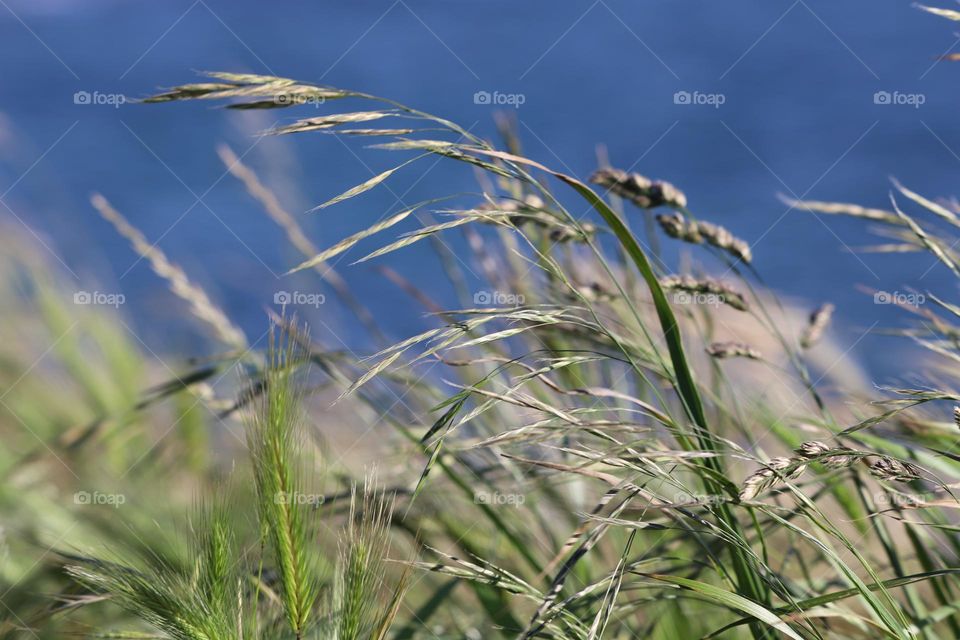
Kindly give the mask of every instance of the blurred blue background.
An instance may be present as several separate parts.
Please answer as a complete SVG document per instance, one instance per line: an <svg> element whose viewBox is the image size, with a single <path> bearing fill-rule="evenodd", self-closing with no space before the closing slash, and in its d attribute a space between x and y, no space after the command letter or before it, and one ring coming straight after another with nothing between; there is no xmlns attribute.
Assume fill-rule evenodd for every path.
<svg viewBox="0 0 960 640"><path fill-rule="evenodd" d="M308 215L304 211L399 161L397 154L361 148L370 141L311 135L259 140L253 134L275 123L313 114L315 107L239 113L196 102L158 106L74 104L74 92L144 96L157 89L195 80L194 70L212 69L275 74L383 95L459 122L486 137L495 138L494 112L503 109L515 117L528 156L585 178L597 165L597 145L605 145L612 164L671 181L684 189L696 214L724 225L753 244L756 266L772 287L806 304L834 300L842 326L840 339L880 377L903 372L890 339L861 335L868 326L900 324L906 315L857 290L857 285L905 292L909 286L955 295L954 281L927 256L854 255L849 248L878 242L860 221L788 211L775 194L888 207L889 175L928 197L953 195L960 166L960 131L955 125L959 66L935 60L958 43L953 23L914 9L906 0L827 2L776 0L745 2L593 0L284 1L3 0L0 4L0 171L1 215L30 229L77 278L77 288L123 291L140 338L159 352L191 346L192 332L176 320L185 312L148 268L88 204L90 192L99 191L206 288L254 338L262 333L275 290L318 290L313 274L282 282L276 277L299 260L282 235L219 162L214 147L225 141L274 188L321 248L403 206L441 194L477 190L474 175L458 163L423 161L398 174L396 181L338 207ZM423 311L367 264L349 268L345 259L337 268L396 338L424 329ZM389 264L444 304L453 300L427 243L395 255ZM329 344L367 351L369 344L328 292L313 333ZM475 104L477 91L523 95L520 107ZM877 91L922 96L923 105L874 103ZM722 96L723 105L675 103L676 92ZM456 233L446 236L456 251L464 243Z"/></svg>

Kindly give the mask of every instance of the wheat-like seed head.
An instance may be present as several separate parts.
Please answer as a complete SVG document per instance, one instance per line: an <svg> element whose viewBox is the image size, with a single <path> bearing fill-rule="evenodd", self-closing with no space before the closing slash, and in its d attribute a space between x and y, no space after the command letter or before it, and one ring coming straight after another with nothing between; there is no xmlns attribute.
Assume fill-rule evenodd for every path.
<svg viewBox="0 0 960 640"><path fill-rule="evenodd" d="M180 267L170 261L164 253L154 244L149 243L142 233L132 225L100 194L95 194L90 200L101 216L113 225L119 234L128 240L136 252L148 261L156 274L168 282L173 293L188 303L193 314L212 328L215 335L225 343L239 349L245 349L247 344L246 338L242 331L232 324L223 311L213 303L201 288L192 283Z"/></svg>
<svg viewBox="0 0 960 640"><path fill-rule="evenodd" d="M812 312L807 326L801 338L801 346L805 349L812 347L819 342L829 324L835 308L833 304L825 303Z"/></svg>

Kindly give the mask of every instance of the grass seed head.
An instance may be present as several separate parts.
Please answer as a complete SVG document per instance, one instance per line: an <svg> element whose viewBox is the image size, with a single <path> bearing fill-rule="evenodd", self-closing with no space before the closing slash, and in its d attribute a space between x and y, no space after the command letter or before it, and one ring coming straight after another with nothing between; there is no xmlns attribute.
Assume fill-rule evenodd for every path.
<svg viewBox="0 0 960 640"><path fill-rule="evenodd" d="M669 182L652 180L637 173L629 173L619 169L605 168L597 171L590 177L590 181L599 185L643 209L649 209L664 205L676 208L686 207L687 201L685 194Z"/></svg>
<svg viewBox="0 0 960 640"><path fill-rule="evenodd" d="M719 301L741 311L748 311L748 306L746 300L742 294L727 284L708 278L697 278L687 275L666 276L660 280L661 286L667 290L698 294L716 295Z"/></svg>
<svg viewBox="0 0 960 640"><path fill-rule="evenodd" d="M655 217L662 229L669 237L696 244L702 243L703 239L699 234L695 225L689 225L681 214L677 213L670 214L660 214Z"/></svg>
<svg viewBox="0 0 960 640"><path fill-rule="evenodd" d="M787 479L791 480L799 478L806 471L807 465L801 461L801 459L785 457L776 457L768 460L767 467L773 470ZM797 465L791 470L789 470L792 465Z"/></svg>
<svg viewBox="0 0 960 640"><path fill-rule="evenodd" d="M585 242L596 234L597 227L591 223L582 223L579 230L573 227L567 226L558 226L550 231L550 241L557 243L565 243L573 241Z"/></svg>
<svg viewBox="0 0 960 640"><path fill-rule="evenodd" d="M868 464L871 473L879 479L893 481L905 482L919 479L921 470L914 465L908 463L904 463L892 458L885 456L879 456Z"/></svg>
<svg viewBox="0 0 960 640"><path fill-rule="evenodd" d="M618 298L617 294L605 285L597 281L593 281L589 283L575 287L578 294L590 302L607 301Z"/></svg>
<svg viewBox="0 0 960 640"><path fill-rule="evenodd" d="M707 243L729 253L744 262L749 264L752 260L752 252L748 243L745 241L736 237L724 227L707 222L696 222L697 230Z"/></svg>
<svg viewBox="0 0 960 640"><path fill-rule="evenodd" d="M494 202L488 201L478 205L475 209L482 211L516 212L521 215L510 216L510 222L515 226L519 227L530 221L538 225L543 223L538 217L545 209L545 204L541 198L533 194L528 194L519 199L502 198Z"/></svg>
<svg viewBox="0 0 960 640"><path fill-rule="evenodd" d="M709 345L706 349L707 353L714 358L721 359L740 357L757 360L762 358L760 352L743 343L731 342L716 342Z"/></svg>
<svg viewBox="0 0 960 640"><path fill-rule="evenodd" d="M775 471L767 467L762 467L746 478L739 494L739 500L744 501L751 500L757 496L764 487L768 485L775 475Z"/></svg>
<svg viewBox="0 0 960 640"><path fill-rule="evenodd" d="M831 447L819 441L807 441L798 446L795 450L795 453L801 457L809 459L816 458L831 450Z"/></svg>
<svg viewBox="0 0 960 640"><path fill-rule="evenodd" d="M860 460L862 456L858 455L851 448L844 446L833 448L835 455L828 456L821 461L826 467L834 469L848 468Z"/></svg>
<svg viewBox="0 0 960 640"><path fill-rule="evenodd" d="M709 222L688 220L682 215L678 213L672 214L661 214L657 216L657 220L664 232L669 236L689 243L698 244L706 243L730 254L747 264L752 261L752 252L747 242L733 235L730 231L723 227Z"/></svg>
<svg viewBox="0 0 960 640"><path fill-rule="evenodd" d="M822 337L825 330L828 326L835 308L833 304L825 303L812 312L810 316L809 323L804 332L801 338L801 346L805 349L812 347L819 342Z"/></svg>

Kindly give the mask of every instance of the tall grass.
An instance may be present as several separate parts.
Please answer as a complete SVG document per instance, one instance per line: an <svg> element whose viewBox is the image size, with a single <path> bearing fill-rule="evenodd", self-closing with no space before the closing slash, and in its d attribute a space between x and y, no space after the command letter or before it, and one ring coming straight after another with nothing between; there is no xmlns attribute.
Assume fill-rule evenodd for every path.
<svg viewBox="0 0 960 640"><path fill-rule="evenodd" d="M389 106L298 120L267 133L337 132L347 124L387 119L409 120L447 131L449 139L422 139L417 130L371 129L350 133L394 138L376 148L417 154L316 207L319 211L362 195L410 164L432 154L467 163L489 174L498 188L479 197L480 205L436 211L449 220L421 227L359 258L359 262L378 258L449 229L479 223L497 226L514 265L513 278L497 278L529 302L515 307L471 307L447 313L453 322L377 352L344 394L359 394L370 382L451 352L477 355L457 362L466 375L461 392L434 407L441 417L417 438L429 459L414 491L414 499L430 494L435 470L466 492L476 491L474 478L526 478L533 468L605 481L609 488L558 547L554 531L540 530L541 540L486 503L476 506L507 548L479 564L448 558L431 569L488 585L500 585L502 575L515 582L505 591L524 594L538 606L524 615L519 607L508 624L522 636L598 637L601 626L606 634L660 633L669 626L696 629L677 604L666 619L643 612L666 600L693 598L742 616L730 625L746 624L755 638L821 636L820 608L828 601L845 627L877 630L894 637L914 637L926 612L918 589L907 585L905 601L897 598L881 573L892 568L897 579L912 559L897 554L893 535L919 542L931 534L905 522L895 534L883 523L873 532L862 524L891 483L938 483L930 471L893 455L906 453L857 429L843 429L812 384L803 353L817 343L829 324L830 305L817 310L800 336L782 336L772 315L776 312L747 279L741 282L756 298L750 301L728 284L660 274L621 216L584 182L514 153L500 151L452 123L386 99L279 78L215 73L214 84L182 85L147 101L240 98L232 107L278 108L311 99L355 99ZM709 331L704 323L726 324L690 311L681 325L663 285L672 290L712 295L750 313L776 337L812 403L805 424L827 441L801 441L778 416L772 421L782 449L794 454L766 459L722 388L697 381L682 332ZM677 214L658 218L670 237L715 248L715 256L735 275L753 257L749 246L726 230L694 217L682 192L670 184L607 169L592 177L596 183L645 210L666 205ZM619 245L611 253L537 174L557 179L594 210ZM409 208L338 243L293 269L293 273L330 260L410 216ZM551 484L559 481L542 471L536 475L544 495L534 509L570 512L572 505ZM945 593L952 570L944 563L925 562L907 581L930 581ZM812 569L824 570L845 589L825 601ZM583 294L583 273L600 280L607 299ZM711 355L758 354L743 344L738 350L707 348ZM754 470L737 478L727 467L753 460ZM644 286L624 289L628 271L637 270ZM863 541L872 537L885 552L876 559ZM626 604L622 597L635 589L653 594ZM621 557L612 565L601 561L605 550ZM639 540L648 551L639 558L630 553ZM481 476L469 461L475 456L486 466ZM927 249L938 246L918 233ZM770 553L785 544L788 554ZM503 239L509 231L520 243ZM569 404L571 395L586 402Z"/></svg>
<svg viewBox="0 0 960 640"><path fill-rule="evenodd" d="M937 374L924 389L874 389L830 375L841 353L832 335L832 303L798 311L765 289L757 273L764 257L736 234L701 218L678 186L606 166L584 181L527 158L509 129L504 151L444 118L372 95L267 76L213 72L208 81L176 87L145 101L228 100L231 108L286 108L323 100L331 112L286 123L267 134L323 134L380 137L371 151L403 154L393 169L365 177L318 206L312 215L330 216L408 168L435 157L462 164L479 177L477 194L436 193L319 250L248 166L232 170L303 257L289 269L327 282L380 345L385 333L330 267L349 253L359 262L378 261L425 240L439 252L460 308L443 309L430 287L383 267L390 281L430 313L430 328L360 358L317 342L285 315L276 318L262 359L216 305L102 198L94 202L228 351L151 390L86 383L98 419L65 437L53 428L27 454L4 461L9 476L66 455L86 479L98 459L92 443L109 442L121 471L131 463L115 437L144 449L163 407L190 397L217 414L176 441L190 443L241 422L248 460L232 470L214 455L189 463L173 449L152 474L134 465L126 486L146 498L120 511L127 523L64 509L63 519L84 522L84 533L48 543L60 556L6 574L7 635L199 638L658 638L952 638L960 635L955 484L960 467L955 449L960 307L929 291L931 304L909 308L921 322L904 334L936 358ZM954 241L960 210L955 201L932 201L897 183L889 210L823 202L790 202L794 209L858 217L880 226L885 252L928 251L944 269L960 275ZM334 464L311 421L326 416L335 397L359 429L374 421L379 430L364 443L381 458L378 473ZM196 505L182 535L149 521L183 522L151 502L158 479L187 474ZM436 239L462 232L484 283L471 283ZM696 255L673 269L645 246L659 246L658 232ZM61 358L81 382L91 379L89 362L68 347ZM44 293L50 326L62 328L65 312L54 293ZM37 519L26 499L5 495L4 512ZM38 585L60 594L59 604L26 607ZM225 389L221 379L240 367L237 384ZM633 232L635 219L644 219L646 238ZM118 370L136 368L115 355ZM31 498L43 492L27 479ZM43 527L66 528L52 518Z"/></svg>

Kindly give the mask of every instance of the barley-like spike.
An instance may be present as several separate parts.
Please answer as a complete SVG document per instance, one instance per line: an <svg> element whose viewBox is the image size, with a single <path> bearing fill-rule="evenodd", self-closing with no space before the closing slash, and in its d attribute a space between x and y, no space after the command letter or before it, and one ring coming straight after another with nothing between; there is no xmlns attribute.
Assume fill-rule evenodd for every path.
<svg viewBox="0 0 960 640"><path fill-rule="evenodd" d="M954 420L955 424L959 429L960 427L960 406L955 406L953 410Z"/></svg>
<svg viewBox="0 0 960 640"><path fill-rule="evenodd" d="M812 312L810 316L809 323L804 332L801 338L801 344L802 348L807 349L813 346L820 341L825 330L829 324L835 308L833 304L825 303Z"/></svg>
<svg viewBox="0 0 960 640"><path fill-rule="evenodd" d="M714 358L721 359L740 357L757 360L762 359L760 352L745 344L734 342L716 342L709 345L706 349L707 353Z"/></svg>
<svg viewBox="0 0 960 640"><path fill-rule="evenodd" d="M687 202L685 194L668 182L653 180L636 173L629 173L619 169L605 168L597 171L590 177L590 181L603 187L643 209L649 209L664 205L676 208L686 207Z"/></svg>

